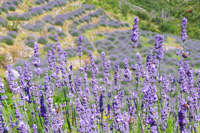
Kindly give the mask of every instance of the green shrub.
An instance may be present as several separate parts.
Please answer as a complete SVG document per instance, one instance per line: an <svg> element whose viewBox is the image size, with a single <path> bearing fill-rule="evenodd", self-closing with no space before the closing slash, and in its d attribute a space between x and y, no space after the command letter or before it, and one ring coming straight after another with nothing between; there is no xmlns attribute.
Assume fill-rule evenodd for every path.
<svg viewBox="0 0 200 133"><path fill-rule="evenodd" d="M88 50L93 51L94 51L94 48L92 47L87 47Z"/></svg>
<svg viewBox="0 0 200 133"><path fill-rule="evenodd" d="M55 37L55 35L51 34L49 35L48 36L48 37L51 41L56 42Z"/></svg>
<svg viewBox="0 0 200 133"><path fill-rule="evenodd" d="M47 38L45 37L39 37L37 41L38 43L45 44L45 46L48 42Z"/></svg>
<svg viewBox="0 0 200 133"><path fill-rule="evenodd" d="M104 76L104 74L102 73L99 74L95 77L97 78L100 79L98 78L103 78Z"/></svg>
<svg viewBox="0 0 200 133"><path fill-rule="evenodd" d="M60 20L56 20L55 23L55 25L59 26L63 26L64 24L64 22L63 21L59 19Z"/></svg>
<svg viewBox="0 0 200 133"><path fill-rule="evenodd" d="M16 7L14 6L9 6L9 10L11 11L15 11L16 9Z"/></svg>
<svg viewBox="0 0 200 133"><path fill-rule="evenodd" d="M24 43L25 45L30 47L33 48L34 46L35 40L33 39L27 39L29 40L25 40Z"/></svg>
<svg viewBox="0 0 200 133"><path fill-rule="evenodd" d="M48 27L47 31L50 32L56 32L56 28L52 26L51 26L49 27Z"/></svg>
<svg viewBox="0 0 200 133"><path fill-rule="evenodd" d="M35 1L36 6L37 5L41 5L41 2L39 1Z"/></svg>
<svg viewBox="0 0 200 133"><path fill-rule="evenodd" d="M0 17L0 26L5 27L6 26L6 22L4 18Z"/></svg>
<svg viewBox="0 0 200 133"><path fill-rule="evenodd" d="M111 57L110 60L115 61L118 59L115 57Z"/></svg>
<svg viewBox="0 0 200 133"><path fill-rule="evenodd" d="M167 52L164 54L168 57L172 57L172 54Z"/></svg>
<svg viewBox="0 0 200 133"><path fill-rule="evenodd" d="M66 33L62 31L60 31L57 33L59 37L63 39L63 38L67 37Z"/></svg>
<svg viewBox="0 0 200 133"><path fill-rule="evenodd" d="M101 60L95 60L95 64L97 65L97 64L101 63Z"/></svg>
<svg viewBox="0 0 200 133"><path fill-rule="evenodd" d="M145 20L149 20L150 18L148 14L144 12L136 11L135 14L141 19Z"/></svg>
<svg viewBox="0 0 200 133"><path fill-rule="evenodd" d="M176 26L174 26L168 22L163 22L158 26L160 27L158 27L161 32L175 33Z"/></svg>
<svg viewBox="0 0 200 133"><path fill-rule="evenodd" d="M57 44L51 43L48 44L43 47L43 50L47 52L49 50L51 50L51 47L56 45Z"/></svg>
<svg viewBox="0 0 200 133"><path fill-rule="evenodd" d="M159 18L160 17L155 17L154 19L153 17L151 21L157 24L159 24L163 22L163 19Z"/></svg>
<svg viewBox="0 0 200 133"><path fill-rule="evenodd" d="M6 7L2 7L1 10L6 13L8 13L8 9Z"/></svg>
<svg viewBox="0 0 200 133"><path fill-rule="evenodd" d="M100 53L104 51L101 49L96 50L99 52L97 53Z"/></svg>
<svg viewBox="0 0 200 133"><path fill-rule="evenodd" d="M110 37L108 38L107 39L113 42L115 39L114 37Z"/></svg>
<svg viewBox="0 0 200 133"><path fill-rule="evenodd" d="M81 51L83 52L83 54L87 55L88 53L88 51L86 50Z"/></svg>
<svg viewBox="0 0 200 133"><path fill-rule="evenodd" d="M83 33L87 32L86 31L86 29L82 28L80 28L80 31Z"/></svg>
<svg viewBox="0 0 200 133"><path fill-rule="evenodd" d="M0 56L0 61L1 65L5 60L5 57L4 56Z"/></svg>
<svg viewBox="0 0 200 133"><path fill-rule="evenodd" d="M18 1L13 1L14 5L17 6L19 5Z"/></svg>
<svg viewBox="0 0 200 133"><path fill-rule="evenodd" d="M0 42L5 43L8 45L13 45L14 41L13 43L12 37L8 36L3 36L0 38Z"/></svg>
<svg viewBox="0 0 200 133"><path fill-rule="evenodd" d="M11 21L15 21L17 19L17 15L15 15L9 14L8 16L7 14L7 18L6 16L7 20Z"/></svg>
<svg viewBox="0 0 200 133"><path fill-rule="evenodd" d="M35 40L35 37L33 36L27 36L26 38L27 40L31 39Z"/></svg>
<svg viewBox="0 0 200 133"><path fill-rule="evenodd" d="M72 36L77 36L77 38L80 34L79 31L75 30L72 32L71 33Z"/></svg>
<svg viewBox="0 0 200 133"><path fill-rule="evenodd" d="M111 45L112 46L108 46L108 51L109 51L115 47Z"/></svg>
<svg viewBox="0 0 200 133"><path fill-rule="evenodd" d="M140 49L144 46L142 44L138 44L138 47L136 48Z"/></svg>
<svg viewBox="0 0 200 133"><path fill-rule="evenodd" d="M13 37L11 38L16 38L17 36L17 32L13 31L9 31L7 34L7 35Z"/></svg>
<svg viewBox="0 0 200 133"><path fill-rule="evenodd" d="M125 62L121 61L119 63L120 68L123 68L124 67L124 63Z"/></svg>

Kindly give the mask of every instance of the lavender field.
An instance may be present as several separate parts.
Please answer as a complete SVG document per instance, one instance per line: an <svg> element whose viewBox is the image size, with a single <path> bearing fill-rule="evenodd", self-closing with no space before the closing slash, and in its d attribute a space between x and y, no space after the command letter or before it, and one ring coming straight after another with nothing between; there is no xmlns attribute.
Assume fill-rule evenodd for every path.
<svg viewBox="0 0 200 133"><path fill-rule="evenodd" d="M80 0L4 0L0 5L0 62L1 66L0 71L0 133L200 133L200 40L194 38L188 29L191 19L186 16L181 18L179 23L175 24L180 26L179 35L160 31L159 28L155 31L151 31L143 29L145 23L149 22L138 14L131 15L132 22L116 19L116 15L108 10L102 9L104 5L96 6L88 0L84 1ZM197 24L195 32L199 30L199 26Z"/></svg>

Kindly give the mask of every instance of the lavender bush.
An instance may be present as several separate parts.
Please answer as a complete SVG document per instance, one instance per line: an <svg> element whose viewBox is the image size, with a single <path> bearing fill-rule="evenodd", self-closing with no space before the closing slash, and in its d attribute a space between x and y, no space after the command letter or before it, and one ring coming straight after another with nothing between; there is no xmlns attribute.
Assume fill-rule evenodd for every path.
<svg viewBox="0 0 200 133"><path fill-rule="evenodd" d="M38 38L37 41L39 43L46 45L48 42L47 38L43 36L42 36Z"/></svg>
<svg viewBox="0 0 200 133"><path fill-rule="evenodd" d="M14 42L12 37L8 36L0 36L0 42L5 43L8 45L13 45Z"/></svg>
<svg viewBox="0 0 200 133"><path fill-rule="evenodd" d="M37 40L32 39L28 39L24 41L24 43L25 45L33 48L34 44L34 42Z"/></svg>

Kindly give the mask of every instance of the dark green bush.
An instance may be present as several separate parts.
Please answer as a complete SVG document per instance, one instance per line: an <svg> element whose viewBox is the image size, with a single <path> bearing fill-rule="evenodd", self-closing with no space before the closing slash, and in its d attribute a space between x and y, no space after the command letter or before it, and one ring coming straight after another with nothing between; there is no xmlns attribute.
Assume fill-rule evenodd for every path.
<svg viewBox="0 0 200 133"><path fill-rule="evenodd" d="M160 27L158 27L161 32L175 33L176 26L173 25L168 22L163 22L158 26Z"/></svg>
<svg viewBox="0 0 200 133"><path fill-rule="evenodd" d="M37 5L41 5L42 3L39 1L35 1L36 6Z"/></svg>
<svg viewBox="0 0 200 133"><path fill-rule="evenodd" d="M4 56L0 56L0 64L1 64L5 61L5 57Z"/></svg>
<svg viewBox="0 0 200 133"><path fill-rule="evenodd" d="M138 44L138 47L136 48L140 49L144 46L142 44Z"/></svg>
<svg viewBox="0 0 200 133"><path fill-rule="evenodd" d="M0 38L0 42L5 43L8 45L13 45L14 41L13 43L12 37L8 36L3 36Z"/></svg>
<svg viewBox="0 0 200 133"><path fill-rule="evenodd" d="M144 12L136 11L135 14L141 19L145 20L149 20L150 18L148 14Z"/></svg>
<svg viewBox="0 0 200 133"><path fill-rule="evenodd" d="M100 53L104 51L101 49L96 50L99 52L97 53Z"/></svg>
<svg viewBox="0 0 200 133"><path fill-rule="evenodd" d="M80 34L79 31L75 30L72 32L71 33L72 36L77 36L78 38Z"/></svg>
<svg viewBox="0 0 200 133"><path fill-rule="evenodd" d="M37 41L38 43L45 44L45 46L48 42L47 38L45 37L39 37Z"/></svg>
<svg viewBox="0 0 200 133"><path fill-rule="evenodd" d="M3 12L8 13L8 11L7 7L2 7L1 9Z"/></svg>
<svg viewBox="0 0 200 133"><path fill-rule="evenodd" d="M17 36L17 32L13 31L9 31L7 34L7 35L13 37L11 38L16 38Z"/></svg>
<svg viewBox="0 0 200 133"><path fill-rule="evenodd" d="M57 20L55 20L55 25L59 26L63 26L64 25L64 21L59 19Z"/></svg>
<svg viewBox="0 0 200 133"><path fill-rule="evenodd" d="M33 39L29 39L24 41L25 45L30 47L33 48L34 46L35 40Z"/></svg>
<svg viewBox="0 0 200 133"><path fill-rule="evenodd" d="M115 57L110 57L110 60L115 61L118 59Z"/></svg>
<svg viewBox="0 0 200 133"><path fill-rule="evenodd" d="M62 31L60 31L57 33L60 38L63 38L67 37L66 33Z"/></svg>
<svg viewBox="0 0 200 133"><path fill-rule="evenodd" d="M153 17L151 21L157 24L159 24L163 22L163 19L159 18L160 17L155 17L154 19Z"/></svg>
<svg viewBox="0 0 200 133"><path fill-rule="evenodd" d="M16 7L14 6L9 6L9 10L11 11L15 11L16 9Z"/></svg>
<svg viewBox="0 0 200 133"><path fill-rule="evenodd" d="M112 50L114 47L115 46L110 45L112 46L108 46L108 51Z"/></svg>
<svg viewBox="0 0 200 133"><path fill-rule="evenodd" d="M49 36L48 34L48 37L51 41L56 42L56 39L54 34L50 34Z"/></svg>
<svg viewBox="0 0 200 133"><path fill-rule="evenodd" d="M51 43L48 44L43 47L43 50L47 52L49 50L51 50L51 47L56 45L57 44Z"/></svg>
<svg viewBox="0 0 200 133"><path fill-rule="evenodd" d="M49 32L56 32L56 28L52 26L49 26L47 30Z"/></svg>
<svg viewBox="0 0 200 133"><path fill-rule="evenodd" d="M27 40L31 39L35 40L35 37L33 36L27 36L26 38Z"/></svg>

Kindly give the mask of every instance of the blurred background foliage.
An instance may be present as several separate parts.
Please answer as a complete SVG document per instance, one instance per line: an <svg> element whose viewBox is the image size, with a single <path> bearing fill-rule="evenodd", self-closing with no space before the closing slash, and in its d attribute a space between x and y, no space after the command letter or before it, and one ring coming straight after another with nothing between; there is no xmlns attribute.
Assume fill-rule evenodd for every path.
<svg viewBox="0 0 200 133"><path fill-rule="evenodd" d="M182 18L185 17L188 19L188 23L187 27L188 33L189 38L198 39L200 39L200 1L198 0L85 0L85 3L89 4L93 4L110 12L113 13L113 17L122 21L127 21L131 23L133 23L133 15L138 16L140 19L140 25L139 25L141 29L159 32L163 33L164 32L180 35Z"/></svg>

